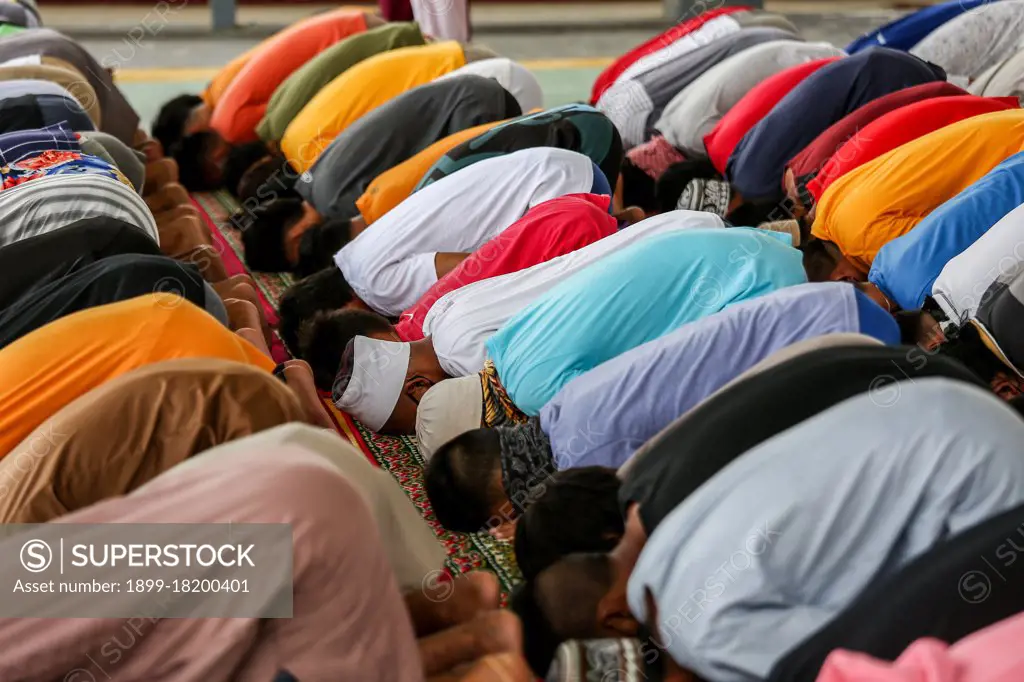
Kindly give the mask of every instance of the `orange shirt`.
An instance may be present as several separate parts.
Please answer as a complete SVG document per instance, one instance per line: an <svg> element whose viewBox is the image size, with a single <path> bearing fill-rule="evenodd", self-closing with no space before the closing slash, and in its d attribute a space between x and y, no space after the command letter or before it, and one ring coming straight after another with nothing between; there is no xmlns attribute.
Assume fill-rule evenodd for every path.
<svg viewBox="0 0 1024 682"><path fill-rule="evenodd" d="M301 21L280 32L259 47L226 88L216 105L211 120L211 126L232 145L257 140L255 129L265 113L267 104L277 87L311 58L343 39L367 29L367 17L363 11L343 8Z"/></svg>
<svg viewBox="0 0 1024 682"><path fill-rule="evenodd" d="M175 295L160 292L82 311L57 320L27 335L0 351L0 457L6 456L42 423L77 398L108 381L140 367L171 359L197 357L221 359L249 364L271 372L276 365L269 357L222 325L208 313Z"/></svg>
<svg viewBox="0 0 1024 682"><path fill-rule="evenodd" d="M377 176L356 203L361 215L368 225L374 222L407 198L430 168L451 149L504 122L504 120L484 124L455 133L436 142L409 159Z"/></svg>
<svg viewBox="0 0 1024 682"><path fill-rule="evenodd" d="M430 82L465 65L465 57L461 45L453 40L428 45L400 48L376 55L349 68L325 86L306 105L287 127L281 141L281 150L294 169L304 173L311 167L334 138L362 116L410 89Z"/></svg>
<svg viewBox="0 0 1024 682"><path fill-rule="evenodd" d="M207 87L200 95L203 100L210 108L214 109L228 87L238 74L246 65L255 53L274 37L271 37L251 48L231 61L216 74Z"/></svg>
<svg viewBox="0 0 1024 682"><path fill-rule="evenodd" d="M1024 146L1024 110L1014 109L969 118L913 140L849 172L830 185L817 205L811 235L835 243L846 258L867 273L880 247L908 232L938 207L974 183L1007 158L1020 152Z"/></svg>

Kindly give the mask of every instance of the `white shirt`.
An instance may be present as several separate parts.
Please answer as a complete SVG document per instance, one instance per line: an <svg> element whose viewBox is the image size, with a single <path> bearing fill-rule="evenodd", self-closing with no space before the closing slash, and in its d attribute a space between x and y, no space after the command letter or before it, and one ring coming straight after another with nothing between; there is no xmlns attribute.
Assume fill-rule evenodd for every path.
<svg viewBox="0 0 1024 682"><path fill-rule="evenodd" d="M535 76L527 69L519 63L507 58L493 58L471 62L434 80L438 81L453 78L469 74L494 79L515 98L524 114L533 109L543 108L543 93L540 85Z"/></svg>
<svg viewBox="0 0 1024 682"><path fill-rule="evenodd" d="M1001 219L967 249L948 262L943 268L932 287L932 297L951 320L974 318L988 288L996 281L1008 281L1020 272L1024 263L1024 204L1013 210Z"/></svg>
<svg viewBox="0 0 1024 682"><path fill-rule="evenodd" d="M696 30L691 32L668 44L664 47L639 59L622 72L614 82L618 83L633 79L679 57L695 50L733 32L740 30L741 24L734 18L728 15L722 15L709 20Z"/></svg>
<svg viewBox="0 0 1024 682"><path fill-rule="evenodd" d="M642 84L635 80L620 80L607 89L599 99L596 108L608 117L618 130L624 146L628 149L643 143L645 139L647 118L654 109L654 103Z"/></svg>
<svg viewBox="0 0 1024 682"><path fill-rule="evenodd" d="M482 370L486 357L486 342L505 322L560 282L602 258L650 236L687 229L702 229L725 227L722 219L712 213L687 211L671 211L645 220L577 250L523 270L476 282L446 294L431 307L424 320L423 333L431 339L440 364L447 374L454 377L470 375Z"/></svg>
<svg viewBox="0 0 1024 682"><path fill-rule="evenodd" d="M670 143L683 151L686 156L707 156L703 139L732 107L753 88L766 79L788 68L808 62L845 54L842 50L828 43L808 43L796 40L781 40L756 45L728 58L710 69L681 91L669 102L655 126Z"/></svg>
<svg viewBox="0 0 1024 682"><path fill-rule="evenodd" d="M537 204L568 194L589 192L593 185L594 164L588 157L566 150L542 147L529 149L481 161L464 170L448 176L413 194L374 223L335 255L336 264L355 293L373 309L384 316L395 317L414 304L437 280L435 265L435 253L472 252L511 225Z"/></svg>

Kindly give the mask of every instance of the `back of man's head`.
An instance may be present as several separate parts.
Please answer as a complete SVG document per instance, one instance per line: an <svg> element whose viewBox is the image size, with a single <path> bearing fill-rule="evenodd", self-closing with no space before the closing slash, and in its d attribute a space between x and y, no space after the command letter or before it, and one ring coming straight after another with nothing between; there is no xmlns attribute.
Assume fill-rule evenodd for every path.
<svg viewBox="0 0 1024 682"><path fill-rule="evenodd" d="M392 326L385 318L374 312L354 309L345 309L319 314L300 328L298 347L298 355L310 365L317 388L326 391L332 390L342 356L349 342L357 336L370 336L376 333L388 333L392 331Z"/></svg>
<svg viewBox="0 0 1024 682"><path fill-rule="evenodd" d="M353 293L340 270L333 265L295 283L284 292L279 304L279 334L294 356L300 352L299 331L306 322L311 320L319 313L341 309L353 300Z"/></svg>
<svg viewBox="0 0 1024 682"><path fill-rule="evenodd" d="M501 472L501 449L499 437L495 430L482 428L467 432L441 446L428 463L424 475L426 491L438 521L447 529L459 532L475 532L484 531L491 520L493 508L501 502L503 495L496 481Z"/></svg>
<svg viewBox="0 0 1024 682"><path fill-rule="evenodd" d="M577 553L608 552L617 544L624 531L624 524L618 501L619 480L614 469L603 467L580 467L557 472L544 483L544 491L531 504L517 523L515 539L515 551L518 565L528 580L535 578L539 573L566 555Z"/></svg>

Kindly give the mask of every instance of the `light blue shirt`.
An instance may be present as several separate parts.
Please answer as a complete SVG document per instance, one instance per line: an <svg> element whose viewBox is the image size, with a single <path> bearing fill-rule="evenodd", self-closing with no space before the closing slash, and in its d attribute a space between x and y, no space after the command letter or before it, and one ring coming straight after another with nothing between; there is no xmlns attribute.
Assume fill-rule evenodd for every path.
<svg viewBox="0 0 1024 682"><path fill-rule="evenodd" d="M1008 213L1024 202L1024 152L1007 159L965 190L940 206L909 232L883 246L875 257L868 278L903 309L910 310L921 308L941 271L952 259L967 249Z"/></svg>
<svg viewBox="0 0 1024 682"><path fill-rule="evenodd" d="M790 236L748 228L686 230L650 238L596 262L561 283L509 320L487 343L487 351L510 398L524 412L534 416L565 384L605 361L689 323L719 311L732 304L807 281L800 252L787 244Z"/></svg>
<svg viewBox="0 0 1024 682"><path fill-rule="evenodd" d="M627 584L630 609L642 622L646 620L645 589L649 588L658 607L660 638L677 664L715 682L751 682L763 680L780 657L834 618L869 585L892 574L936 544L1003 511L1024 503L1023 420L994 395L977 387L943 378L927 378L901 384L897 399L868 390L755 447L724 468L672 511L651 535Z"/></svg>
<svg viewBox="0 0 1024 682"><path fill-rule="evenodd" d="M647 440L734 378L779 349L809 338L837 333L870 333L884 343L898 343L900 330L892 317L849 284L833 282L794 286L732 306L723 311L688 324L671 333L619 355L566 384L540 412L541 427L550 440L557 469L587 466L619 467ZM858 297L877 310L880 323L864 329Z"/></svg>

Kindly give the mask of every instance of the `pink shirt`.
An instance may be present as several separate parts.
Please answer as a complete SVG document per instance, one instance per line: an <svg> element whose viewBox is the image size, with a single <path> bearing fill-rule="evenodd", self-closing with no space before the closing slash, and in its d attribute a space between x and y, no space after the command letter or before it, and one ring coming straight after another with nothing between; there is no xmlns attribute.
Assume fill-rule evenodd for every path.
<svg viewBox="0 0 1024 682"><path fill-rule="evenodd" d="M884 662L862 654L841 650L834 651L826 661L816 682L1020 682L1024 675L1024 613L997 623L963 639L951 646L935 639L926 638L916 641L894 662Z"/></svg>

